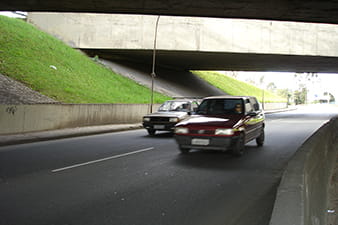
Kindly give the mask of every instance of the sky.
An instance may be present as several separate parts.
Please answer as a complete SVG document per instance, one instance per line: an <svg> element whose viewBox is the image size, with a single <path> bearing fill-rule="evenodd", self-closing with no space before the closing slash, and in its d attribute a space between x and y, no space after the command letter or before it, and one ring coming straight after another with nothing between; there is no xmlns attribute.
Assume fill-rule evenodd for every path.
<svg viewBox="0 0 338 225"><path fill-rule="evenodd" d="M291 89L292 91L297 90L299 85L298 86L297 81L295 78L295 73L287 72L235 72L237 75L237 79L248 82L249 79L255 80L257 84L258 84L262 76L264 76L264 81L263 86L267 86L268 84L272 82L276 85L277 89ZM320 96L325 92L329 92L335 96L338 100L338 90L337 86L338 82L338 74L328 73L317 73L318 77L312 80L312 82L307 82L307 88L309 91L310 98L314 97L315 95ZM234 72L224 72L227 74L230 74Z"/></svg>
<svg viewBox="0 0 338 225"><path fill-rule="evenodd" d="M237 72L237 78L244 81L247 80L252 79L254 79L258 84L263 75L264 79L263 86L267 86L268 84L272 82L276 85L278 89L284 89L286 88L293 89L297 88L294 82L294 74L296 73L276 72Z"/></svg>
<svg viewBox="0 0 338 225"><path fill-rule="evenodd" d="M0 15L2 15L10 17L20 18L24 18L24 16L21 16L15 13L8 11L0 11ZM21 14L26 14L24 15L28 14L26 12L16 11L17 12Z"/></svg>

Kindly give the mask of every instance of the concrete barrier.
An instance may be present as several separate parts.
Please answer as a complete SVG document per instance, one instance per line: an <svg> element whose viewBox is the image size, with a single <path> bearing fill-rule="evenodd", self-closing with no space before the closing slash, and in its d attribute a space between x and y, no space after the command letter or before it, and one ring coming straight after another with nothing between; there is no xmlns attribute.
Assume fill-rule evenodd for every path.
<svg viewBox="0 0 338 225"><path fill-rule="evenodd" d="M284 109L288 107L288 106L286 102L281 102L283 103L266 103L262 104L264 108L264 110L269 110Z"/></svg>
<svg viewBox="0 0 338 225"><path fill-rule="evenodd" d="M338 152L338 119L334 118L329 122L324 125L303 144L291 160L288 165L283 175L277 194L275 204L270 222L270 225L327 225L327 215L330 180L336 160Z"/></svg>
<svg viewBox="0 0 338 225"><path fill-rule="evenodd" d="M77 127L112 124L135 123L141 122L144 115L148 113L149 109L149 104L33 104L31 105L0 105L0 134L11 134L38 131ZM155 109L159 105L154 105Z"/></svg>
<svg viewBox="0 0 338 225"><path fill-rule="evenodd" d="M105 125L110 124L116 124L137 123L142 122L142 117L150 111L148 104L30 104L26 105L0 105L0 134L14 134L39 131L89 126ZM275 104L268 108L281 108L283 105ZM160 104L153 104L153 111L157 110Z"/></svg>

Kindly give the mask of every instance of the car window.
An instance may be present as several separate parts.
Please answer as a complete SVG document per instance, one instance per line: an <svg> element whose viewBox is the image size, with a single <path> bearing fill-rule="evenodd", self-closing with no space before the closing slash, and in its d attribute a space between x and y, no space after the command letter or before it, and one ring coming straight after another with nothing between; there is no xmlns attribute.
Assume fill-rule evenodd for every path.
<svg viewBox="0 0 338 225"><path fill-rule="evenodd" d="M182 111L186 112L190 111L191 107L191 103L187 101L188 102L182 101L167 101L160 106L158 111Z"/></svg>
<svg viewBox="0 0 338 225"><path fill-rule="evenodd" d="M245 105L245 109L246 113L249 113L253 111L253 109L250 102L247 102Z"/></svg>
<svg viewBox="0 0 338 225"><path fill-rule="evenodd" d="M191 111L191 104L190 102L186 102L178 106L175 110L180 111L187 112Z"/></svg>
<svg viewBox="0 0 338 225"><path fill-rule="evenodd" d="M254 111L259 111L260 110L260 106L257 100L258 99L252 98L251 97L250 101L253 107Z"/></svg>
<svg viewBox="0 0 338 225"><path fill-rule="evenodd" d="M196 113L198 114L211 115L234 114L242 114L243 112L243 101L240 99L207 99L203 101L202 102L198 108Z"/></svg>
<svg viewBox="0 0 338 225"><path fill-rule="evenodd" d="M198 103L194 101L193 103L192 101L192 111L194 111L198 108L199 104Z"/></svg>

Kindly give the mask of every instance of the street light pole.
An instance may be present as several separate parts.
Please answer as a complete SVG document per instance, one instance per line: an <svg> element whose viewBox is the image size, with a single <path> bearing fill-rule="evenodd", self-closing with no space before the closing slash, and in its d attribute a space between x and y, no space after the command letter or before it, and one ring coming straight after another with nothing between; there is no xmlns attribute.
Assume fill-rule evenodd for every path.
<svg viewBox="0 0 338 225"><path fill-rule="evenodd" d="M264 111L265 105L265 93L264 88L265 90L264 85L264 77L265 79L264 75L260 78L260 82L262 90L262 107Z"/></svg>
<svg viewBox="0 0 338 225"><path fill-rule="evenodd" d="M160 17L160 14L157 18L155 28L154 39L153 56L152 66L151 79L151 91L150 108L150 112L151 114L153 110L153 106L154 90L154 81L156 76L155 69L156 57L156 53L157 35L158 25Z"/></svg>

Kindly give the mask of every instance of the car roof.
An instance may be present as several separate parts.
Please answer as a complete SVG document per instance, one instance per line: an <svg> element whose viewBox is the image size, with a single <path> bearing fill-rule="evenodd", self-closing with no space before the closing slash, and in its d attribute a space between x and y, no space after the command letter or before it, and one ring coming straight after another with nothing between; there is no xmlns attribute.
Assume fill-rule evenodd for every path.
<svg viewBox="0 0 338 225"><path fill-rule="evenodd" d="M205 99L245 99L254 98L256 97L248 96L235 96L227 95L224 95L220 96L212 96L204 98Z"/></svg>
<svg viewBox="0 0 338 225"><path fill-rule="evenodd" d="M175 99L171 100L167 100L166 102L186 102L191 101L195 101L197 100L189 99Z"/></svg>

